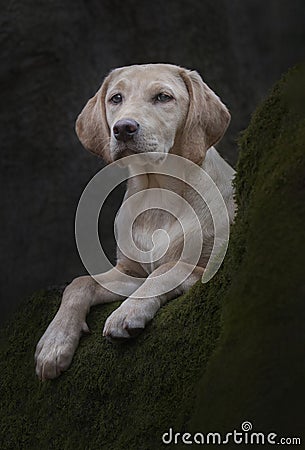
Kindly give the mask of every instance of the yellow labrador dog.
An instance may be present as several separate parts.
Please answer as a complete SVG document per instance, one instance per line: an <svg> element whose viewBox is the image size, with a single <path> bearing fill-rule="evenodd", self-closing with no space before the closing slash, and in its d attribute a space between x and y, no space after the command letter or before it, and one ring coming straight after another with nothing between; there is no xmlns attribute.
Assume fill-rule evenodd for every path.
<svg viewBox="0 0 305 450"><path fill-rule="evenodd" d="M232 182L234 171L221 157L212 146L222 138L230 120L230 115L226 107L215 94L203 81L197 72L167 64L147 64L130 66L116 69L107 76L97 94L90 99L77 119L76 130L79 138L85 148L99 155L108 163L136 154L178 155L185 158L204 169L214 181L224 200L231 223L234 217L234 206ZM163 175L153 174L148 165L145 174L128 179L126 198L138 192L146 192L153 188L167 189L177 193L193 206L202 225L202 231L206 245L202 249L198 264L190 270L188 262L180 260L182 240L177 227L177 218L160 210L147 211L135 220L132 233L139 249L149 248L148 238L155 229L165 229L169 235L174 237L168 250L161 258L149 263L140 263L129 258L118 249L116 267L99 276L99 283L89 275L77 278L65 289L60 307L55 317L38 343L35 355L37 376L42 380L55 378L68 368L83 332L87 332L86 315L92 305L123 300L121 306L112 313L105 323L104 335L110 339L127 339L136 335L154 316L160 307L170 300L186 292L202 275L210 253L214 234L212 220L207 220L209 209L205 203L197 203L196 194L191 194L188 184ZM168 272L175 279L175 288L158 295L150 295L159 276ZM183 233L192 233L191 225L184 227ZM123 283L124 295L118 293ZM123 277L129 274L128 283ZM117 234L125 232L119 228ZM167 272L174 266L175 271Z"/></svg>

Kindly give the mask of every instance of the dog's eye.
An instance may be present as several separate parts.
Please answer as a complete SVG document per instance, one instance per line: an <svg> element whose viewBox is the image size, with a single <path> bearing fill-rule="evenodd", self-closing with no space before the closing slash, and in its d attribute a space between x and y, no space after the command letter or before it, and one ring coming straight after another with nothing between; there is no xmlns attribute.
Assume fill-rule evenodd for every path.
<svg viewBox="0 0 305 450"><path fill-rule="evenodd" d="M118 104L122 102L122 95L119 93L114 95L110 98L110 102L116 104Z"/></svg>
<svg viewBox="0 0 305 450"><path fill-rule="evenodd" d="M164 103L164 102L168 102L174 98L170 95L163 93L159 93L155 98L156 101Z"/></svg>

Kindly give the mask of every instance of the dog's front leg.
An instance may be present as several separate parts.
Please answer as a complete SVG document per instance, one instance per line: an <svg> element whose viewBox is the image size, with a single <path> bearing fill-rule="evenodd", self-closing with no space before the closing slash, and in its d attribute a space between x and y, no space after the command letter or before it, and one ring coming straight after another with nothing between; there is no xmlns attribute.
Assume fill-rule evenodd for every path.
<svg viewBox="0 0 305 450"><path fill-rule="evenodd" d="M160 307L170 300L179 296L188 291L191 286L202 277L203 272L203 268L197 266L194 268L188 264L183 262L171 262L162 265L150 274L143 284L112 313L106 321L103 334L110 339L115 339L130 338L135 336L144 329L146 324L152 319ZM159 276L164 275L175 266L174 273L171 273L172 283L176 287L166 292L167 279ZM161 294L150 295L158 290Z"/></svg>
<svg viewBox="0 0 305 450"><path fill-rule="evenodd" d="M140 286L141 282L137 277L128 283L119 278L123 268L114 268L109 271L98 276L99 284L90 276L85 276L77 278L65 289L60 307L57 313L38 343L35 354L36 368L36 373L41 380L56 378L58 376L70 366L72 359L79 342L82 333L89 331L86 321L86 316L91 306L102 303L108 303L126 298ZM124 283L124 297L113 292L123 281ZM109 290L105 287L109 286Z"/></svg>

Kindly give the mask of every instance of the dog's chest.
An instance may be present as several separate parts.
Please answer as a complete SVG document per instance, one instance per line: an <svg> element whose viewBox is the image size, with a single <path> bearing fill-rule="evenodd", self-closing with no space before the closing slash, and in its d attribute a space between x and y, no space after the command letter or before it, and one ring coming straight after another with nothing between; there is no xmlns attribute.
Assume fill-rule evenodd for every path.
<svg viewBox="0 0 305 450"><path fill-rule="evenodd" d="M192 255L197 255L198 249L202 251L202 233L206 235L205 228L211 228L209 213L208 209L197 194L190 190L186 190L183 183L170 180L165 181L159 177L159 183L150 183L152 188L158 189L147 189L148 184L141 179L133 179L121 208L120 219L117 223L117 234L120 238L118 244L122 253L131 260L138 262L146 272L150 273L164 263L181 260L192 264Z"/></svg>
<svg viewBox="0 0 305 450"><path fill-rule="evenodd" d="M174 237L177 219L167 212L156 208L142 212L134 221L132 231L132 237L138 249L143 252L148 252L155 248L159 247L164 242L166 232L170 239ZM163 232L159 233L161 229Z"/></svg>
<svg viewBox="0 0 305 450"><path fill-rule="evenodd" d="M171 260L170 255L173 250L179 253L179 242L183 236L183 232L176 218L171 214L166 211L158 209L150 209L140 214L134 221L132 231L132 236L136 249L133 259L137 259L146 270L150 272L168 260Z"/></svg>

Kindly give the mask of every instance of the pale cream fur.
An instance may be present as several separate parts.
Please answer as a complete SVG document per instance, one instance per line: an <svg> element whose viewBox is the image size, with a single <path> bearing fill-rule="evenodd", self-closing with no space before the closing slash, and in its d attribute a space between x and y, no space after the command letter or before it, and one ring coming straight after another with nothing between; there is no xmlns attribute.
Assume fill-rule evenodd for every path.
<svg viewBox="0 0 305 450"><path fill-rule="evenodd" d="M110 73L95 96L90 99L78 118L76 125L77 133L85 148L101 156L108 163L134 153L158 153L155 164L169 153L180 155L192 161L203 168L215 182L225 201L231 223L234 216L234 206L232 182L234 171L221 157L212 146L222 138L231 117L224 104L202 80L197 72L166 64L151 64L119 68ZM89 276L76 278L65 290L60 308L55 317L38 343L35 356L37 376L42 380L54 378L69 367L82 333L88 331L86 316L92 305L125 299L110 290L121 284L120 272L135 276L126 287L126 300L110 316L105 323L104 336L113 339L125 339L135 336L151 320L162 305L185 292L201 277L213 244L213 223L208 209L187 184L164 175L152 174L147 164L146 174L129 179L125 199L138 192L154 187L167 189L179 194L191 204L200 220L205 244L198 264L182 284L189 267L187 261L179 261L174 272L177 288L156 297L149 297L155 277L166 272L178 262L183 242L183 234L175 217L163 211L147 211L136 219L133 230L133 238L139 248L146 250L151 247L151 238L153 231L160 228L166 230L171 238L171 247L159 261L148 263L138 263L118 252L116 268L99 276L102 286ZM139 133L128 142L118 142L113 135L113 126L119 119L131 118L140 124ZM167 102L156 101L156 96L160 93L169 95L173 98ZM118 93L122 94L123 102L114 105L111 98ZM184 233L192 233L192 222ZM131 176L137 168L129 167ZM124 230L117 229L118 234Z"/></svg>

